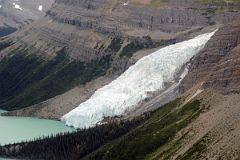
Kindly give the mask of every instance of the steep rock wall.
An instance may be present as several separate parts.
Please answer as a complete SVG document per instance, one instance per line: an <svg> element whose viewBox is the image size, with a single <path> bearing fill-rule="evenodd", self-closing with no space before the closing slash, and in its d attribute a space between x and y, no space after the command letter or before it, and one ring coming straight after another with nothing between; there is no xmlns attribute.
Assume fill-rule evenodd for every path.
<svg viewBox="0 0 240 160"><path fill-rule="evenodd" d="M182 86L183 92L190 88L195 84L200 83L205 83L203 86L206 88L210 88L212 87L221 91L227 92L238 88L239 85L237 77L238 71L238 67L237 63L239 54L239 50L237 46L240 44L240 22L235 22L233 23L227 24L220 28L218 31L208 43L203 51L198 54L192 61L192 65L190 66L189 73L183 81Z"/></svg>

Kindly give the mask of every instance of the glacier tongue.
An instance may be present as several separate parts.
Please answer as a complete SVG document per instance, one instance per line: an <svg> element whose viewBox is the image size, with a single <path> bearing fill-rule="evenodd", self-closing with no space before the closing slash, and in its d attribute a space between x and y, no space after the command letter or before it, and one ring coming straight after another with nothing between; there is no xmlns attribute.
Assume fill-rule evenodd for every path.
<svg viewBox="0 0 240 160"><path fill-rule="evenodd" d="M62 120L66 122L67 125L72 126L76 128L86 128L94 126L101 121L106 117L118 116L123 114L127 111L134 109L138 103L147 98L147 92L160 91L165 89L165 85L167 82L171 82L175 80L175 76L179 73L181 68L195 55L200 51L215 32L200 35L190 40L175 44L161 49L151 54L140 59L136 64L132 66L127 70L118 78L110 83L110 84L103 87L96 91L89 99L67 114L62 117Z"/></svg>

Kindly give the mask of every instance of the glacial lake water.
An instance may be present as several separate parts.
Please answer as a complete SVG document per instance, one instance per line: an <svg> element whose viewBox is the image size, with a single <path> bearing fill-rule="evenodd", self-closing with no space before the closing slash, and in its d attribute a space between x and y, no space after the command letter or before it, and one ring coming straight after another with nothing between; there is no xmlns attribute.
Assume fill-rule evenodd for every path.
<svg viewBox="0 0 240 160"><path fill-rule="evenodd" d="M4 145L14 143L20 142L28 140L32 140L41 137L43 137L51 135L55 135L59 133L71 132L76 131L72 128L67 126L63 123L58 121L41 119L31 118L26 117L26 118L2 116L0 116L0 145ZM5 112L2 110L0 110L0 114L1 113Z"/></svg>
<svg viewBox="0 0 240 160"><path fill-rule="evenodd" d="M18 29L11 27L0 27L0 37L6 36L16 31Z"/></svg>

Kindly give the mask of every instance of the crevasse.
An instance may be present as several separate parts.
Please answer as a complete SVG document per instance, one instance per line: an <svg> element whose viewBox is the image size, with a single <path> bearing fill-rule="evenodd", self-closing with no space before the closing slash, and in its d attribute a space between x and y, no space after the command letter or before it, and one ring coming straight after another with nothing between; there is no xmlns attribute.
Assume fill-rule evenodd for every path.
<svg viewBox="0 0 240 160"><path fill-rule="evenodd" d="M147 93L151 92L164 90L166 86L165 85L166 83L174 81L181 68L195 55L202 49L209 39L213 36L215 32L200 35L190 40L175 44L161 49L141 59L127 70L118 78L107 85L97 90L89 99L67 114L62 117L62 119L66 124L75 128L86 128L94 126L101 121L106 117L118 116L123 114L127 111L134 109L137 105L139 103L147 97Z"/></svg>

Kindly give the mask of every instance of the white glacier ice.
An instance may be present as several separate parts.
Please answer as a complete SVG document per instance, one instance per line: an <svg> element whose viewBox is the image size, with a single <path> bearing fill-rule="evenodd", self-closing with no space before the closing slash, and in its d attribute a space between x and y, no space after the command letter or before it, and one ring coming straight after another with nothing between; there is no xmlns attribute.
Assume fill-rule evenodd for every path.
<svg viewBox="0 0 240 160"><path fill-rule="evenodd" d="M109 117L123 115L127 111L134 109L140 102L146 98L148 93L151 92L164 90L167 82L173 82L183 66L195 55L203 48L209 39L213 36L215 32L200 35L190 40L175 44L161 49L141 59L127 70L118 78L107 85L99 89L86 101L81 104L76 108L62 117L62 121L65 121L66 124L75 128L86 128L95 126L98 123L102 121L105 117Z"/></svg>

